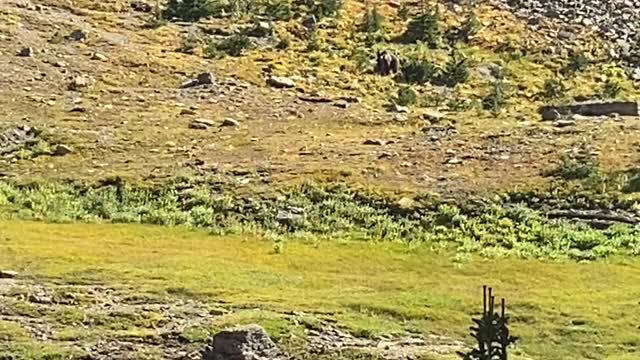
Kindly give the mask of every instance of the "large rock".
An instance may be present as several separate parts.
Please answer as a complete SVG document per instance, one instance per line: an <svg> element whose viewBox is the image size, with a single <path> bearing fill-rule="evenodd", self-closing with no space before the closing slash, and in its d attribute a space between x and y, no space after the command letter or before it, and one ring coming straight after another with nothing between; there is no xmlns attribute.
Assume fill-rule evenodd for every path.
<svg viewBox="0 0 640 360"><path fill-rule="evenodd" d="M211 345L203 352L203 360L259 360L276 359L280 352L278 348L268 335L263 328L257 325L250 325L221 331L213 337Z"/></svg>
<svg viewBox="0 0 640 360"><path fill-rule="evenodd" d="M275 88L292 88L296 86L295 82L292 80L288 78L284 77L278 77L272 76L267 79L267 85L268 85Z"/></svg>

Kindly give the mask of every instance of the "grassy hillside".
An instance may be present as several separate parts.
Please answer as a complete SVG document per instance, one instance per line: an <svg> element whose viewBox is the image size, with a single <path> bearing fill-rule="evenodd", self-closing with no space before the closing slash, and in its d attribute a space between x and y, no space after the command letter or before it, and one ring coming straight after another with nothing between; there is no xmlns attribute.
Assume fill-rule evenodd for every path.
<svg viewBox="0 0 640 360"><path fill-rule="evenodd" d="M260 323L292 359L451 359L471 345L468 328L480 311L482 284L490 285L506 299L513 332L522 338L512 353L514 359L634 359L640 356L639 182L636 119L619 116L542 121L538 108L544 104L565 104L588 99L636 99L640 90L623 65L612 59L606 43L586 27L544 19L535 26L490 2L458 6L445 1L267 0L195 1L182 1L3 0L0 4L0 257L0 271L17 270L17 279L0 279L0 359L196 359L212 333L231 325ZM398 59L401 72L391 75L376 74L376 55L384 50ZM189 87L181 85L208 72L212 83Z"/></svg>

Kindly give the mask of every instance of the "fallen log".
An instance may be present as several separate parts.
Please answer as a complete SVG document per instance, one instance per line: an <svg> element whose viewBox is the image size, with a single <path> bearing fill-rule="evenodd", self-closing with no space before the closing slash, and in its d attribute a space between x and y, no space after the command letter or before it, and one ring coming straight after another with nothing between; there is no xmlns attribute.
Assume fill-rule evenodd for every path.
<svg viewBox="0 0 640 360"><path fill-rule="evenodd" d="M630 224L634 225L640 223L640 219L632 215L616 212L597 210L576 210L571 209L567 210L553 210L545 214L549 218L568 218L610 223L613 222Z"/></svg>
<svg viewBox="0 0 640 360"><path fill-rule="evenodd" d="M640 106L638 102L630 101L622 101L600 102L597 101L593 102L585 102L568 105L546 105L539 108L538 112L547 120L556 120L549 118L543 114L549 114L556 113L560 115L573 115L571 114L586 116L608 116L616 114L622 116L640 116Z"/></svg>

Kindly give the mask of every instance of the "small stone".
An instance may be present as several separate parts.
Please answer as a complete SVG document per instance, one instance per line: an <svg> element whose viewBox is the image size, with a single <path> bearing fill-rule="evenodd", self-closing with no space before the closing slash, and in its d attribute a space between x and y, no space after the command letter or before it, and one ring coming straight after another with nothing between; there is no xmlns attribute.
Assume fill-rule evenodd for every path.
<svg viewBox="0 0 640 360"><path fill-rule="evenodd" d="M349 103L348 102L343 100L340 100L336 102L335 101L334 106L335 106L339 108L347 109L349 107Z"/></svg>
<svg viewBox="0 0 640 360"><path fill-rule="evenodd" d="M210 73L206 72L198 75L196 79L197 79L199 85L209 85L213 84L213 75Z"/></svg>
<svg viewBox="0 0 640 360"><path fill-rule="evenodd" d="M189 127L189 128L196 129L204 130L212 126L215 126L215 122L212 121L207 119L195 119L190 122Z"/></svg>
<svg viewBox="0 0 640 360"><path fill-rule="evenodd" d="M7 270L0 270L0 279L12 279L17 277L18 276L18 272Z"/></svg>
<svg viewBox="0 0 640 360"><path fill-rule="evenodd" d="M196 115L196 112L194 110L190 109L182 109L180 113L180 115Z"/></svg>
<svg viewBox="0 0 640 360"><path fill-rule="evenodd" d="M105 55L98 53L93 53L92 58L91 56L92 60L104 61L107 61L108 59Z"/></svg>
<svg viewBox="0 0 640 360"><path fill-rule="evenodd" d="M67 67L67 64L65 62L61 61L58 61L53 64L54 66L59 68L63 68Z"/></svg>
<svg viewBox="0 0 640 360"><path fill-rule="evenodd" d="M406 115L399 113L395 114L394 113L393 120L396 122L400 122L402 123L407 121L408 119Z"/></svg>
<svg viewBox="0 0 640 360"><path fill-rule="evenodd" d="M31 57L34 55L34 51L33 48L29 47L27 47L22 49L18 52L18 56L23 57Z"/></svg>
<svg viewBox="0 0 640 360"><path fill-rule="evenodd" d="M461 164L462 162L462 160L456 157L452 158L447 161L447 164L455 165L457 164Z"/></svg>
<svg viewBox="0 0 640 360"><path fill-rule="evenodd" d="M402 197L397 203L397 205L401 208L405 209L409 209L414 208L416 204L415 200L412 199L408 197Z"/></svg>
<svg viewBox="0 0 640 360"><path fill-rule="evenodd" d="M62 144L58 144L60 145L57 145L53 152L53 156L64 156L68 154L72 153L72 149L68 146Z"/></svg>
<svg viewBox="0 0 640 360"><path fill-rule="evenodd" d="M398 104L394 104L392 108L393 111L397 113L409 113L410 111L410 109L408 107L399 105Z"/></svg>
<svg viewBox="0 0 640 360"><path fill-rule="evenodd" d="M267 79L266 83L270 86L276 88L292 88L296 86L296 85L294 81L288 78L284 77L274 77L272 76Z"/></svg>
<svg viewBox="0 0 640 360"><path fill-rule="evenodd" d="M222 123L221 126L233 127L237 127L241 125L240 124L237 120L230 118L225 118Z"/></svg>
<svg viewBox="0 0 640 360"><path fill-rule="evenodd" d="M169 141L164 144L168 147L176 147L176 143L172 141Z"/></svg>
<svg viewBox="0 0 640 360"><path fill-rule="evenodd" d="M75 30L70 34L68 38L75 41L82 41L86 40L87 36L85 32L79 29Z"/></svg>
<svg viewBox="0 0 640 360"><path fill-rule="evenodd" d="M551 121L558 120L560 117L560 113L556 110L552 108L544 108L540 113L541 116L543 121Z"/></svg>
<svg viewBox="0 0 640 360"><path fill-rule="evenodd" d="M310 16L306 16L302 21L302 25L307 29L311 29L316 27L317 23L316 17L313 15L308 15Z"/></svg>
<svg viewBox="0 0 640 360"><path fill-rule="evenodd" d="M85 76L78 76L73 79L73 81L68 85L69 90L76 91L80 90L89 86L90 82L89 78Z"/></svg>
<svg viewBox="0 0 640 360"><path fill-rule="evenodd" d="M554 126L560 128L571 126L575 126L576 125L576 121L572 120L557 120L553 122L553 124Z"/></svg>
<svg viewBox="0 0 640 360"><path fill-rule="evenodd" d="M362 144L367 145L373 145L380 146L385 145L385 142L383 140L379 139L368 139Z"/></svg>

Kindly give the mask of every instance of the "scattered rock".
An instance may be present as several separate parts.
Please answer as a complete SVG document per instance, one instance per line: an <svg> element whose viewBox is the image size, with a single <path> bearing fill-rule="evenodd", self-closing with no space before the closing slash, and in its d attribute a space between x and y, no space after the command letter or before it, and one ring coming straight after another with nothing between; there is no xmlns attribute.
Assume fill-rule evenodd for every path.
<svg viewBox="0 0 640 360"><path fill-rule="evenodd" d="M196 112L194 110L190 109L182 109L180 113L180 115L196 115Z"/></svg>
<svg viewBox="0 0 640 360"><path fill-rule="evenodd" d="M90 80L88 76L76 76L68 86L68 89L74 91L78 91L82 89L87 88L90 84Z"/></svg>
<svg viewBox="0 0 640 360"><path fill-rule="evenodd" d="M339 108L347 109L349 107L349 103L343 100L340 100L336 102L335 101L334 106L335 106Z"/></svg>
<svg viewBox="0 0 640 360"><path fill-rule="evenodd" d="M31 57L34 55L34 51L33 48L29 47L25 47L19 51L17 55L21 57Z"/></svg>
<svg viewBox="0 0 640 360"><path fill-rule="evenodd" d="M574 120L557 120L553 122L553 126L560 128L571 126L575 126L576 125L576 121Z"/></svg>
<svg viewBox="0 0 640 360"><path fill-rule="evenodd" d="M94 60L103 61L103 62L108 60L108 59L105 55L98 53L93 53L91 58Z"/></svg>
<svg viewBox="0 0 640 360"><path fill-rule="evenodd" d="M189 128L202 130L207 129L210 127L215 126L215 122L211 120L205 119L195 119L190 122L189 127Z"/></svg>
<svg viewBox="0 0 640 360"><path fill-rule="evenodd" d="M396 122L400 122L402 123L407 121L408 119L406 115L405 114L397 113L398 114L394 114L393 119Z"/></svg>
<svg viewBox="0 0 640 360"><path fill-rule="evenodd" d="M552 108L545 108L540 111L540 114L543 121L551 121L558 120L560 117L560 113L556 110Z"/></svg>
<svg viewBox="0 0 640 360"><path fill-rule="evenodd" d="M82 30L78 29L76 30L75 30L69 34L68 39L75 41L85 41L87 38L87 34Z"/></svg>
<svg viewBox="0 0 640 360"><path fill-rule="evenodd" d="M212 85L214 81L214 76L210 73L205 72L198 75L196 78L192 79L186 81L181 84L180 88L189 88L197 86L206 85Z"/></svg>
<svg viewBox="0 0 640 360"><path fill-rule="evenodd" d="M54 156L64 156L68 154L72 153L72 149L68 146L61 144L60 144L56 146L52 154Z"/></svg>
<svg viewBox="0 0 640 360"><path fill-rule="evenodd" d="M236 120L232 118L225 118L222 123L221 126L230 127L236 127L240 126L240 123Z"/></svg>
<svg viewBox="0 0 640 360"><path fill-rule="evenodd" d="M0 279L12 279L17 277L19 272L7 270L0 270Z"/></svg>
<svg viewBox="0 0 640 360"><path fill-rule="evenodd" d="M437 111L436 110L432 111L426 110L422 115L423 119L428 121L433 124L439 123L445 116L444 114Z"/></svg>
<svg viewBox="0 0 640 360"><path fill-rule="evenodd" d="M292 79L284 77L278 77L272 76L267 79L266 83L270 86L276 88L292 88L296 86L295 82Z"/></svg>
<svg viewBox="0 0 640 360"><path fill-rule="evenodd" d="M415 199L414 201L413 199L406 197L402 197L397 203L397 204L400 208L407 209L413 209L416 205Z"/></svg>
<svg viewBox="0 0 640 360"><path fill-rule="evenodd" d="M380 146L385 145L385 142L383 140L379 139L368 139L362 144L367 145L373 145Z"/></svg>
<svg viewBox="0 0 640 360"><path fill-rule="evenodd" d="M316 27L317 23L316 17L313 15L308 15L310 16L306 16L302 21L302 25L307 29L312 29Z"/></svg>
<svg viewBox="0 0 640 360"><path fill-rule="evenodd" d="M241 327L225 330L220 332L213 337L211 345L204 351L203 360L262 360L273 359L279 355L280 351L262 327L255 325Z"/></svg>
<svg viewBox="0 0 640 360"><path fill-rule="evenodd" d="M410 111L410 109L408 107L399 105L397 104L393 104L392 109L394 112L399 113L409 113Z"/></svg>
<svg viewBox="0 0 640 360"><path fill-rule="evenodd" d="M131 8L135 11L147 13L149 13L153 11L153 6L146 2L138 0L134 0L130 2L130 4Z"/></svg>

